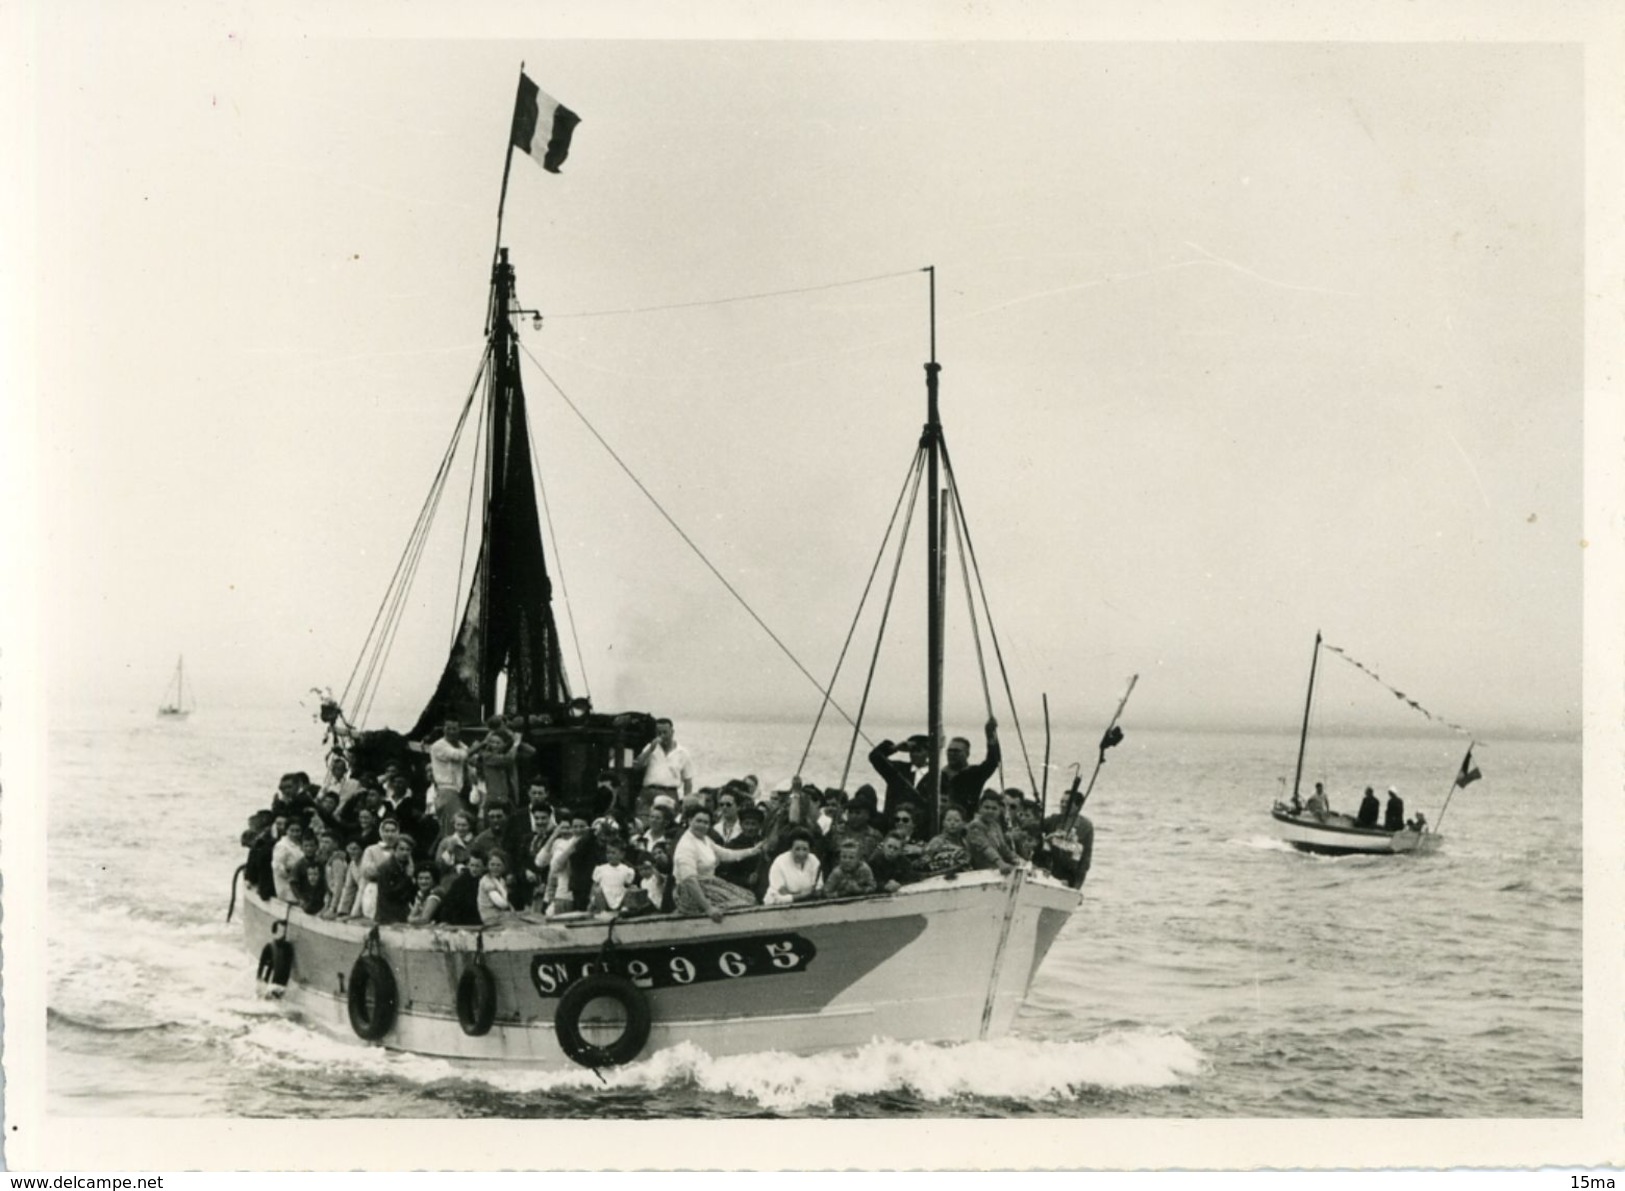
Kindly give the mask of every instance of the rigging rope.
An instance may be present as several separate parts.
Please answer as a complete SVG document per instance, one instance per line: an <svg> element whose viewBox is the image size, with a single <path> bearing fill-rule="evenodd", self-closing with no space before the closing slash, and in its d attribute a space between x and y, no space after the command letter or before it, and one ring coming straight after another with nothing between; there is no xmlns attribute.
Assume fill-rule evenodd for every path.
<svg viewBox="0 0 1625 1191"><path fill-rule="evenodd" d="M346 701L371 651L372 659L360 686L356 691L358 702L366 698L366 692L378 663L382 637L375 643L374 636L397 585L403 582L409 586L411 581L407 566L414 553L414 543L424 535L438 505L450 468L487 364L487 357L482 356L449 442L414 524L411 534L394 571L362 645L360 653L340 697L341 704Z"/></svg>
<svg viewBox="0 0 1625 1191"><path fill-rule="evenodd" d="M722 305L823 291L866 284L903 277L912 277L918 274L918 268L906 271L811 286L712 299L645 307L548 315L549 319L577 319L639 314Z"/></svg>
<svg viewBox="0 0 1625 1191"><path fill-rule="evenodd" d="M854 635L858 623L884 556L887 544L896 525L898 513L909 490L911 479L917 489L920 454L916 452L899 493L855 613L839 655L802 755L796 766L795 775L800 777L809 756L830 698ZM865 706L860 703L857 720L861 724ZM845 787L846 774L844 770L840 789ZM847 764L850 766L850 751Z"/></svg>
<svg viewBox="0 0 1625 1191"><path fill-rule="evenodd" d="M458 612L463 596L463 584L464 570L467 558L467 544L474 505L475 482L480 473L478 465L480 444L484 433L486 401L481 399L481 416L477 419L473 448L468 493L466 500L462 540L459 552L459 565L457 579L453 592L452 635L450 646L454 648L460 626ZM487 360L491 359L488 348ZM494 375L493 368L489 375Z"/></svg>
<svg viewBox="0 0 1625 1191"><path fill-rule="evenodd" d="M985 703L989 718L993 719L993 708L976 612L967 563L967 553L964 540L962 523L956 502L951 501L949 506L955 539L958 549L961 574L964 583L967 606ZM1004 783L1002 759L999 768L1001 789Z"/></svg>
<svg viewBox="0 0 1625 1191"><path fill-rule="evenodd" d="M541 374L587 429L684 542L804 677L822 693L827 694L822 685L709 559L596 429L584 414L525 344L519 345ZM855 729L859 725L832 696L828 701Z"/></svg>
<svg viewBox="0 0 1625 1191"><path fill-rule="evenodd" d="M918 493L924 474L925 449L917 448L911 468L913 473L913 484L909 492L908 507L903 519L896 557L876 637L876 641L859 708L858 723L861 724L877 668L879 655L896 590ZM852 760L856 748L858 732L856 723L843 768L840 789L844 789L849 778Z"/></svg>
<svg viewBox="0 0 1625 1191"><path fill-rule="evenodd" d="M975 553L970 528L965 517L955 474L952 466L945 434L938 434L950 496L960 519L983 608L987 616L989 631L1011 715L1032 788L1036 790L1038 785L1022 731L1019 717L1009 683L1008 675Z"/></svg>
<svg viewBox="0 0 1625 1191"><path fill-rule="evenodd" d="M1448 720L1427 710L1418 702L1389 684L1373 671L1338 646L1323 642L1321 647L1336 654L1384 688L1405 704L1418 712L1431 721L1438 723L1461 735L1471 735L1469 729Z"/></svg>
<svg viewBox="0 0 1625 1191"><path fill-rule="evenodd" d="M553 524L543 476L545 470L537 465L533 470L541 494L543 511L547 524L549 538L553 546L553 555L558 571L561 595L578 659L584 695L590 700L591 692L585 664L573 615L573 607L569 599L562 558L562 549ZM532 461L538 460L531 420L526 416L526 426Z"/></svg>

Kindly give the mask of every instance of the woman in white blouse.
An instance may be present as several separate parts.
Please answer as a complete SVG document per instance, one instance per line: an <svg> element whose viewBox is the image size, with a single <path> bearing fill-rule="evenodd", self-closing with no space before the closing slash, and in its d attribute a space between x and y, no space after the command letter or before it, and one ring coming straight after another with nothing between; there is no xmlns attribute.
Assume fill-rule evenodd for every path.
<svg viewBox="0 0 1625 1191"><path fill-rule="evenodd" d="M715 844L710 838L711 814L702 807L692 813L688 827L674 849L672 860L672 876L676 886L675 909L679 915L706 915L719 923L727 909L754 906L756 901L753 893L714 876L718 862L743 860L759 855L763 849L760 843L746 849L734 849Z"/></svg>
<svg viewBox="0 0 1625 1191"><path fill-rule="evenodd" d="M791 847L775 859L769 872L764 904L786 904L808 900L816 896L820 881L820 862L812 853L810 836L805 830L798 828L790 833Z"/></svg>

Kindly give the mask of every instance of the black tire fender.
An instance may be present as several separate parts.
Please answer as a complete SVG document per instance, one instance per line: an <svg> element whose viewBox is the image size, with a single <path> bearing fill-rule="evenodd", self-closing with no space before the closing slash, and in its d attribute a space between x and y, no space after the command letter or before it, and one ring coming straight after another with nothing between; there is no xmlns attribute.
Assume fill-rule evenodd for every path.
<svg viewBox="0 0 1625 1191"><path fill-rule="evenodd" d="M463 971L456 988L456 1006L459 1023L465 1035L475 1037L484 1036L491 1030L496 1015L497 1001L495 980L487 965L477 960Z"/></svg>
<svg viewBox="0 0 1625 1191"><path fill-rule="evenodd" d="M579 1065L592 1068L622 1065L635 1059L647 1043L651 1027L651 1013L647 997L630 979L613 973L597 973L572 983L563 994L554 1013L554 1028L557 1039L566 1056ZM587 1005L600 997L617 1001L626 1012L627 1026L620 1038L606 1048L585 1041L580 1030L581 1016Z"/></svg>
<svg viewBox="0 0 1625 1191"><path fill-rule="evenodd" d="M256 976L257 981L266 988L267 993L272 996L280 996L285 990L290 976L293 959L293 947L285 938L273 938L261 950Z"/></svg>
<svg viewBox="0 0 1625 1191"><path fill-rule="evenodd" d="M364 1040L377 1041L387 1034L394 1024L398 1005L397 983L388 964L380 955L367 953L358 957L350 973L348 989L348 1012L353 1031Z"/></svg>

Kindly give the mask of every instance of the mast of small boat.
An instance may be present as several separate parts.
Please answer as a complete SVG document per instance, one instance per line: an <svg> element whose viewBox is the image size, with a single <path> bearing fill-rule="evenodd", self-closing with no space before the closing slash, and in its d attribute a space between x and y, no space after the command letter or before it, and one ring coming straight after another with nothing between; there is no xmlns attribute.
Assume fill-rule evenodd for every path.
<svg viewBox="0 0 1625 1191"><path fill-rule="evenodd" d="M185 707L184 684L184 656L179 654L177 662L175 706L183 711Z"/></svg>
<svg viewBox="0 0 1625 1191"><path fill-rule="evenodd" d="M1312 658L1308 688L1293 786L1293 799L1297 800L1299 793L1312 705L1318 653L1322 640L1321 633L1317 630Z"/></svg>
<svg viewBox="0 0 1625 1191"><path fill-rule="evenodd" d="M936 360L935 327L935 283L934 266L928 266L930 327L930 359L925 365L927 396L927 420L922 434L921 447L927 453L927 585L928 663L927 671L928 731L930 743L927 775L930 789L934 791L939 818L944 804L944 792L940 787L941 779L943 655L943 580L939 480L939 463L941 430L938 405L938 376L941 368Z"/></svg>

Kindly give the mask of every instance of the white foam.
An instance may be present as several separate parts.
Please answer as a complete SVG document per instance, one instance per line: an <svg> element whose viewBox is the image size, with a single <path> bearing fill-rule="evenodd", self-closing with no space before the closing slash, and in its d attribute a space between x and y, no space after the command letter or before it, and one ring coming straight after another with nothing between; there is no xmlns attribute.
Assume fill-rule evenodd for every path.
<svg viewBox="0 0 1625 1191"><path fill-rule="evenodd" d="M1062 1099L1086 1088L1159 1088L1187 1083L1201 1075L1206 1063L1198 1050L1177 1034L1148 1030L1112 1031L1090 1041L1052 1042L1016 1038L945 1046L877 1040L856 1050L809 1056L770 1052L717 1059L689 1043L669 1048L638 1064L603 1071L602 1078L583 1067L559 1071L504 1069L396 1053L336 1038L287 1020L263 1020L234 1042L239 1057L261 1065L330 1071L340 1068L424 1084L459 1079L511 1094L599 1088L651 1090L686 1085L707 1093L734 1096L776 1112L828 1106L839 1097L906 1092L933 1103L969 1096L1033 1101Z"/></svg>

